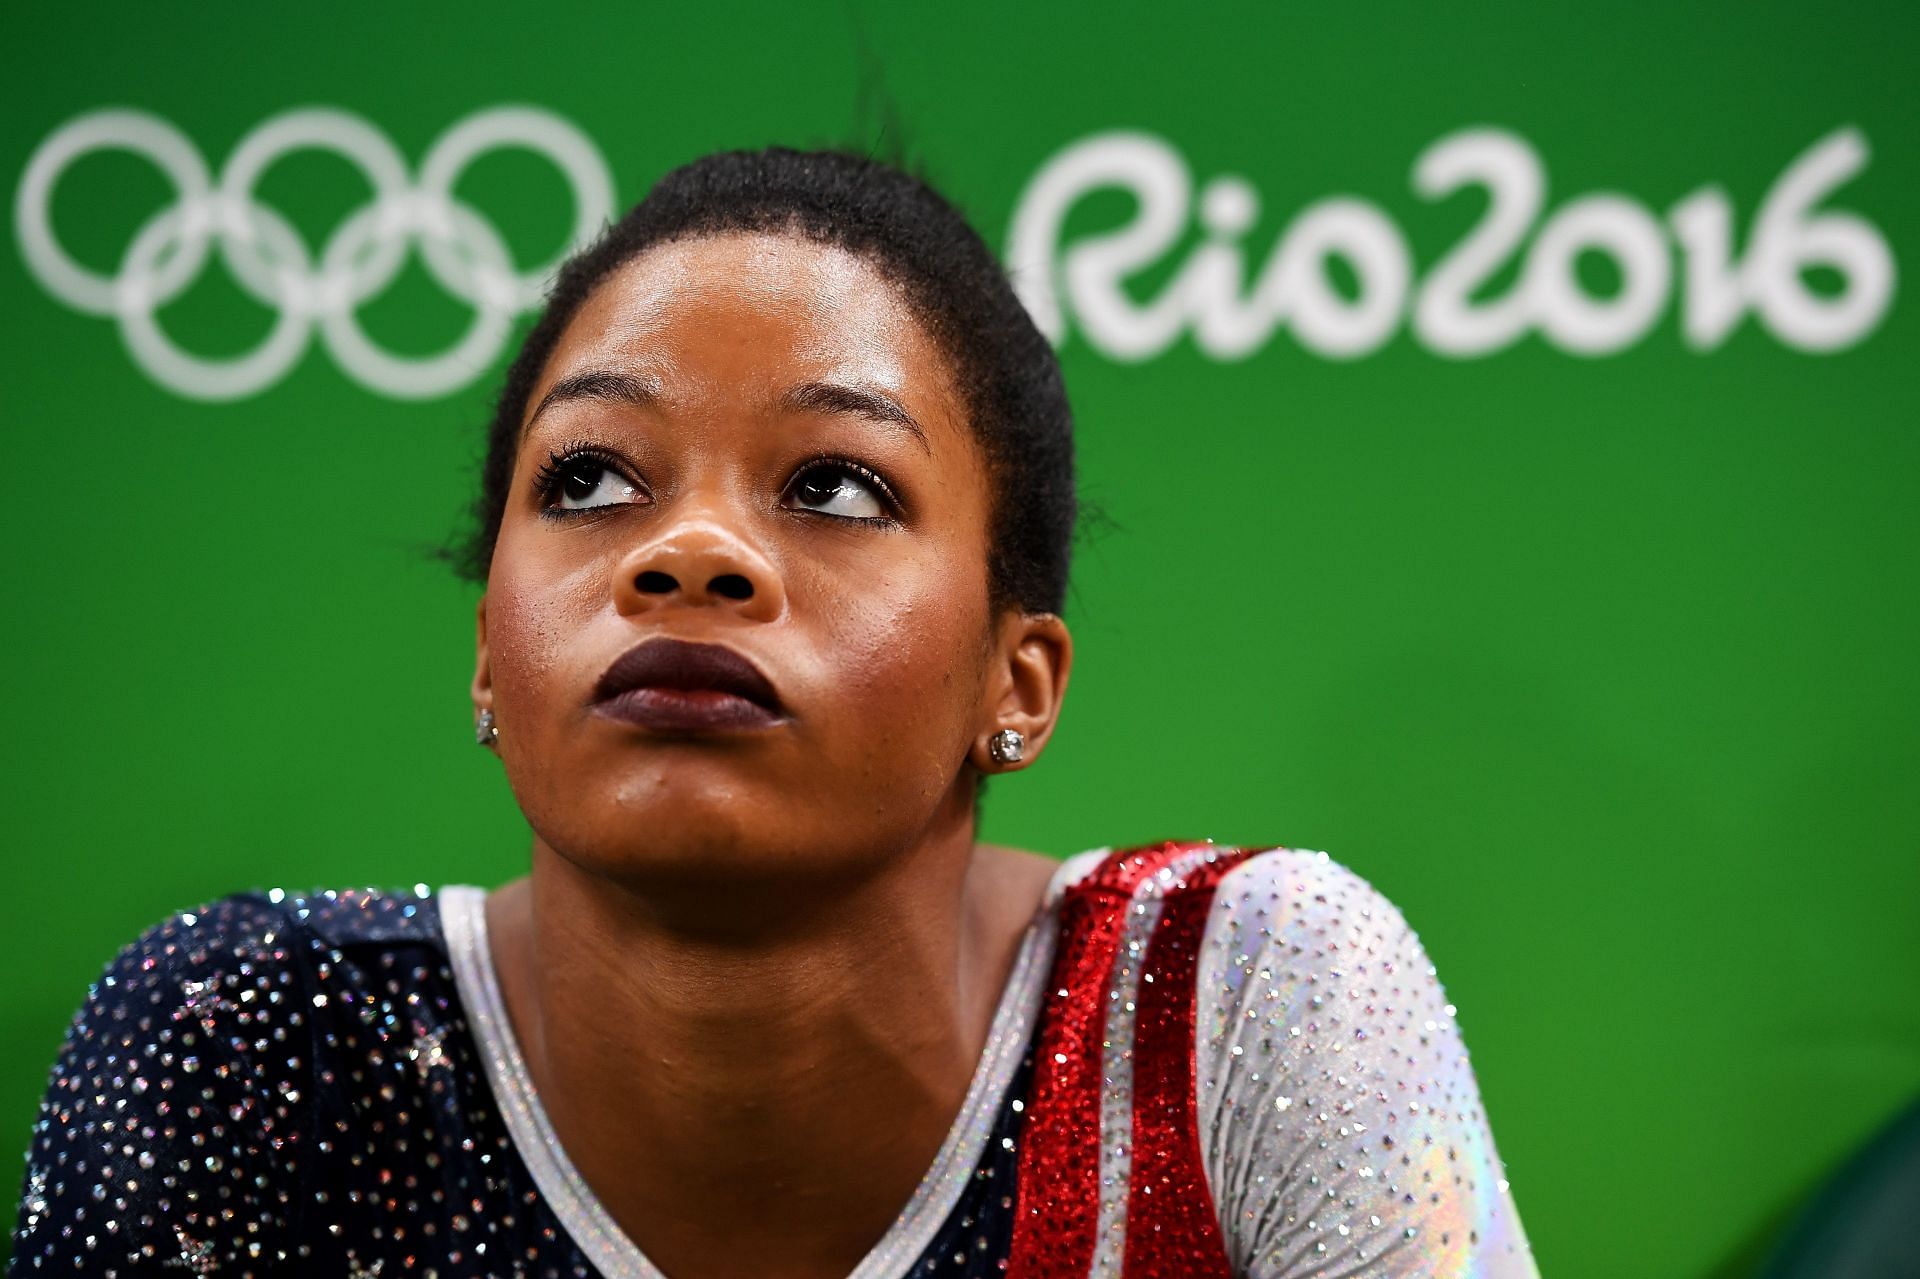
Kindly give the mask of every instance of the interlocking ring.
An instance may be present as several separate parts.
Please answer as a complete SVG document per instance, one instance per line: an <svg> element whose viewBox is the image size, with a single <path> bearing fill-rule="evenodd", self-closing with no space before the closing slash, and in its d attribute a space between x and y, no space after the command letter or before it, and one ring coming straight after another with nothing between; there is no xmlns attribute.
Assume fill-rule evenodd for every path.
<svg viewBox="0 0 1920 1279"><path fill-rule="evenodd" d="M257 394L282 378L301 359L315 328L338 366L361 385L396 398L421 399L447 394L470 383L500 355L517 314L539 305L548 279L567 256L595 237L613 216L614 185L596 145L572 124L539 107L500 105L459 120L432 144L414 182L399 151L379 129L349 112L325 106L292 110L264 121L232 152L216 184L198 150L175 126L151 114L129 109L95 110L65 124L35 150L16 193L16 231L28 267L47 291L82 313L114 317L136 362L156 383L198 400L234 400ZM135 232L113 277L73 261L51 229L52 190L73 161L99 150L127 150L148 159L173 183L178 198ZM465 168L482 154L516 145L548 158L568 182L576 213L567 245L554 260L521 272L495 226L452 193ZM156 312L191 286L217 244L222 262L245 293L278 313L273 329L254 350L230 359L207 359L183 350L160 329ZM416 244L430 277L475 312L469 328L448 350L423 358L398 356L377 346L360 326L355 311L393 282ZM372 199L343 219L316 257L287 218L253 198L257 181L280 158L299 150L332 151L360 170L372 185Z"/></svg>

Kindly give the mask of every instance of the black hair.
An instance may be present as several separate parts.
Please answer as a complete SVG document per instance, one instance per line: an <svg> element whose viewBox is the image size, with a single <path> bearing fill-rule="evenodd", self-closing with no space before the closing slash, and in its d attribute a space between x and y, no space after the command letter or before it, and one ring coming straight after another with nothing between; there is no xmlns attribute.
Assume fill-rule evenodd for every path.
<svg viewBox="0 0 1920 1279"><path fill-rule="evenodd" d="M562 333L596 286L648 248L675 240L741 231L792 235L848 250L872 264L895 286L950 359L985 458L992 488L988 592L995 604L1038 613L1063 611L1076 510L1071 414L1056 355L1024 309L994 255L957 209L919 177L879 160L847 152L771 149L710 154L663 176L633 209L560 269L543 311L510 367L489 428L473 531L451 554L464 576L484 583L505 509L520 429L531 391Z"/></svg>

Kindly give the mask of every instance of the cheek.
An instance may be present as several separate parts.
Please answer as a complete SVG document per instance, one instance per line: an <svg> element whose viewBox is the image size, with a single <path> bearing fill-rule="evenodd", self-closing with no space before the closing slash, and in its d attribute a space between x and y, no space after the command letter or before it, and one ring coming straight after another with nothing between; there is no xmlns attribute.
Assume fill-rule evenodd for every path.
<svg viewBox="0 0 1920 1279"><path fill-rule="evenodd" d="M552 684L572 675L565 659L569 642L602 605L606 594L602 574L581 564L543 564L520 553L496 555L495 570L488 583L487 622L489 660L496 701L503 723L510 714L525 724L527 711L548 704L560 693Z"/></svg>
<svg viewBox="0 0 1920 1279"><path fill-rule="evenodd" d="M803 596L822 618L816 649L830 665L834 693L845 697L846 714L835 719L851 723L858 739L836 753L836 762L854 764L871 783L886 775L897 790L925 791L948 786L974 735L985 688L990 626L984 474L976 467L955 462L945 467L940 481L923 495L923 524L917 533L850 566L802 568Z"/></svg>
<svg viewBox="0 0 1920 1279"><path fill-rule="evenodd" d="M883 579L852 591L843 583L809 585L809 593L824 603L819 652L832 666L831 684L850 712L846 719L861 737L852 750L864 757L865 773L904 768L916 774L932 764L937 773L951 773L955 751L963 752L971 736L985 676L986 588L975 572L944 557L921 564L895 564Z"/></svg>

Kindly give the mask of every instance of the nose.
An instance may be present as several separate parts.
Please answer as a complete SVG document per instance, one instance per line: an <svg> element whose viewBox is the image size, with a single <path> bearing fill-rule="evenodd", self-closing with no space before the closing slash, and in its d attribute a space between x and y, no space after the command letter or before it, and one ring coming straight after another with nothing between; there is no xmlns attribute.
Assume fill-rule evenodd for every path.
<svg viewBox="0 0 1920 1279"><path fill-rule="evenodd" d="M679 520L622 557L612 582L616 604L622 613L637 614L674 606L725 609L747 621L770 621L779 617L785 609L784 588L777 570L762 552L723 524L705 515Z"/></svg>

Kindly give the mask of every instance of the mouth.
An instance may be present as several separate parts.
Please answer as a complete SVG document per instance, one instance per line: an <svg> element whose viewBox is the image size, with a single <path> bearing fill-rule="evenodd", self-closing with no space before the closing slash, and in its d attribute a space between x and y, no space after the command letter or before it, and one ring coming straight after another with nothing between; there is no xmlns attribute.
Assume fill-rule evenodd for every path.
<svg viewBox="0 0 1920 1279"><path fill-rule="evenodd" d="M695 733L767 728L782 721L786 715L773 685L759 669L741 655L723 646L659 638L641 643L620 656L601 677L595 689L592 707L597 714L660 732Z"/></svg>

